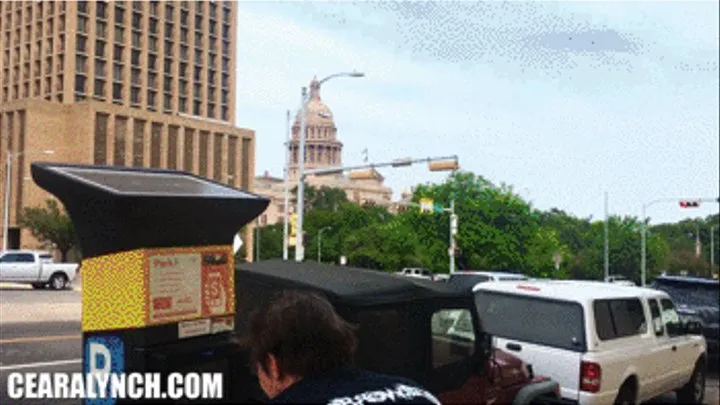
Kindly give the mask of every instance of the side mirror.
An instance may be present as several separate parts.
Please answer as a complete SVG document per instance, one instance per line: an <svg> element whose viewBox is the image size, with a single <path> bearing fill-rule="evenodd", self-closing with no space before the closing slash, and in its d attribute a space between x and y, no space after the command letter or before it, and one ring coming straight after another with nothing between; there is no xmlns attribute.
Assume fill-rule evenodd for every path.
<svg viewBox="0 0 720 405"><path fill-rule="evenodd" d="M678 336L684 334L684 328L682 323L678 322L671 322L666 324L666 329L669 336Z"/></svg>
<svg viewBox="0 0 720 405"><path fill-rule="evenodd" d="M703 333L703 324L697 321L688 321L685 325L685 333L689 335L702 335Z"/></svg>

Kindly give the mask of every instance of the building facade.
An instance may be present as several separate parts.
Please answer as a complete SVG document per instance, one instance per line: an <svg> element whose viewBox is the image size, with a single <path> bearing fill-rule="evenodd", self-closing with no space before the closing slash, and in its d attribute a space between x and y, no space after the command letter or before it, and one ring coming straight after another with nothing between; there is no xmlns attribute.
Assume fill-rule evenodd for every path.
<svg viewBox="0 0 720 405"><path fill-rule="evenodd" d="M43 160L90 164L179 169L248 190L253 189L255 135L252 130L234 127L237 1L17 1L0 3L0 155L6 164L9 152L13 155L12 164L9 244L11 248L37 248L37 242L24 230L18 229L17 220L24 207L41 205L48 196L28 178L31 161ZM244 238L248 246L252 246L252 232L248 231ZM3 164L2 187L4 191L7 165ZM52 156L43 155L51 150Z"/></svg>
<svg viewBox="0 0 720 405"><path fill-rule="evenodd" d="M342 159L343 144L337 139L337 129L332 111L320 98L320 83L314 78L310 84L310 98L307 106L304 166L305 170L343 166ZM342 174L317 176L307 176L306 184L319 188L324 186L344 190L349 201L359 204L371 204L392 206L392 190L383 184L384 180L383 176L376 172L373 179L352 180ZM259 219L260 225L269 225L284 221L284 204L285 184L282 178L273 177L266 171L264 175L255 178L256 192L271 199L270 206ZM299 111L292 126L292 135L289 143L290 159L288 170L291 191L297 183L301 118ZM293 203L289 208L290 213L295 212L295 207Z"/></svg>

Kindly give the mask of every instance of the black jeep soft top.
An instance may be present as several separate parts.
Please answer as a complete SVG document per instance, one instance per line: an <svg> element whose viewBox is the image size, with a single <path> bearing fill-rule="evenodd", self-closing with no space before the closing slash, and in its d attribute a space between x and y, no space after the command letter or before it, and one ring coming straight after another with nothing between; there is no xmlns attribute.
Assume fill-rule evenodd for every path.
<svg viewBox="0 0 720 405"><path fill-rule="evenodd" d="M250 312L262 306L283 290L308 290L321 294L329 300L341 316L357 326L358 347L355 360L358 367L379 372L411 378L437 394L459 388L470 374L476 371L490 355L487 336L480 331L480 324L474 305L472 294L460 292L445 284L366 269L278 260L256 262L237 264L235 273L236 297L235 329L241 337L247 326ZM472 316L472 330L462 330L441 347L432 332L440 314L452 316L458 309ZM441 322L449 322L446 316Z"/></svg>

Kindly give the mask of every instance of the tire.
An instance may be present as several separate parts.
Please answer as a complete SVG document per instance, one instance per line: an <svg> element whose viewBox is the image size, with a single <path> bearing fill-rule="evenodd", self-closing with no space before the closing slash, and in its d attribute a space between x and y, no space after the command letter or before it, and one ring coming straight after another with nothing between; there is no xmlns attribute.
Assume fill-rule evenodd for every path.
<svg viewBox="0 0 720 405"><path fill-rule="evenodd" d="M696 364L690 381L676 393L678 403L689 404L703 404L706 380L706 371L704 366L704 362L700 359Z"/></svg>
<svg viewBox="0 0 720 405"><path fill-rule="evenodd" d="M41 283L33 283L31 284L34 290L35 289L44 289L46 285L47 284Z"/></svg>
<svg viewBox="0 0 720 405"><path fill-rule="evenodd" d="M614 405L634 405L636 402L634 389L630 383L626 381L621 387L615 400Z"/></svg>
<svg viewBox="0 0 720 405"><path fill-rule="evenodd" d="M49 283L50 287L54 290L62 290L66 288L68 284L68 282L67 278L64 274L60 273L57 273L52 275L49 281Z"/></svg>

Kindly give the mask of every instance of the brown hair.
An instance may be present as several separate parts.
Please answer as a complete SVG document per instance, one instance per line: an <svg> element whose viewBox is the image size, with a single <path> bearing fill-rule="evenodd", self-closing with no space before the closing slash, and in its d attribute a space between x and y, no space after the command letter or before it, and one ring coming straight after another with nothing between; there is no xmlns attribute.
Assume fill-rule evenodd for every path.
<svg viewBox="0 0 720 405"><path fill-rule="evenodd" d="M285 291L266 307L255 312L250 319L248 334L243 340L250 350L251 368L259 364L268 372L267 358L270 353L276 358L281 375L289 374L302 377L325 372L352 364L357 342L354 332L355 328L336 313L332 305L325 298L313 293L294 291Z"/></svg>

